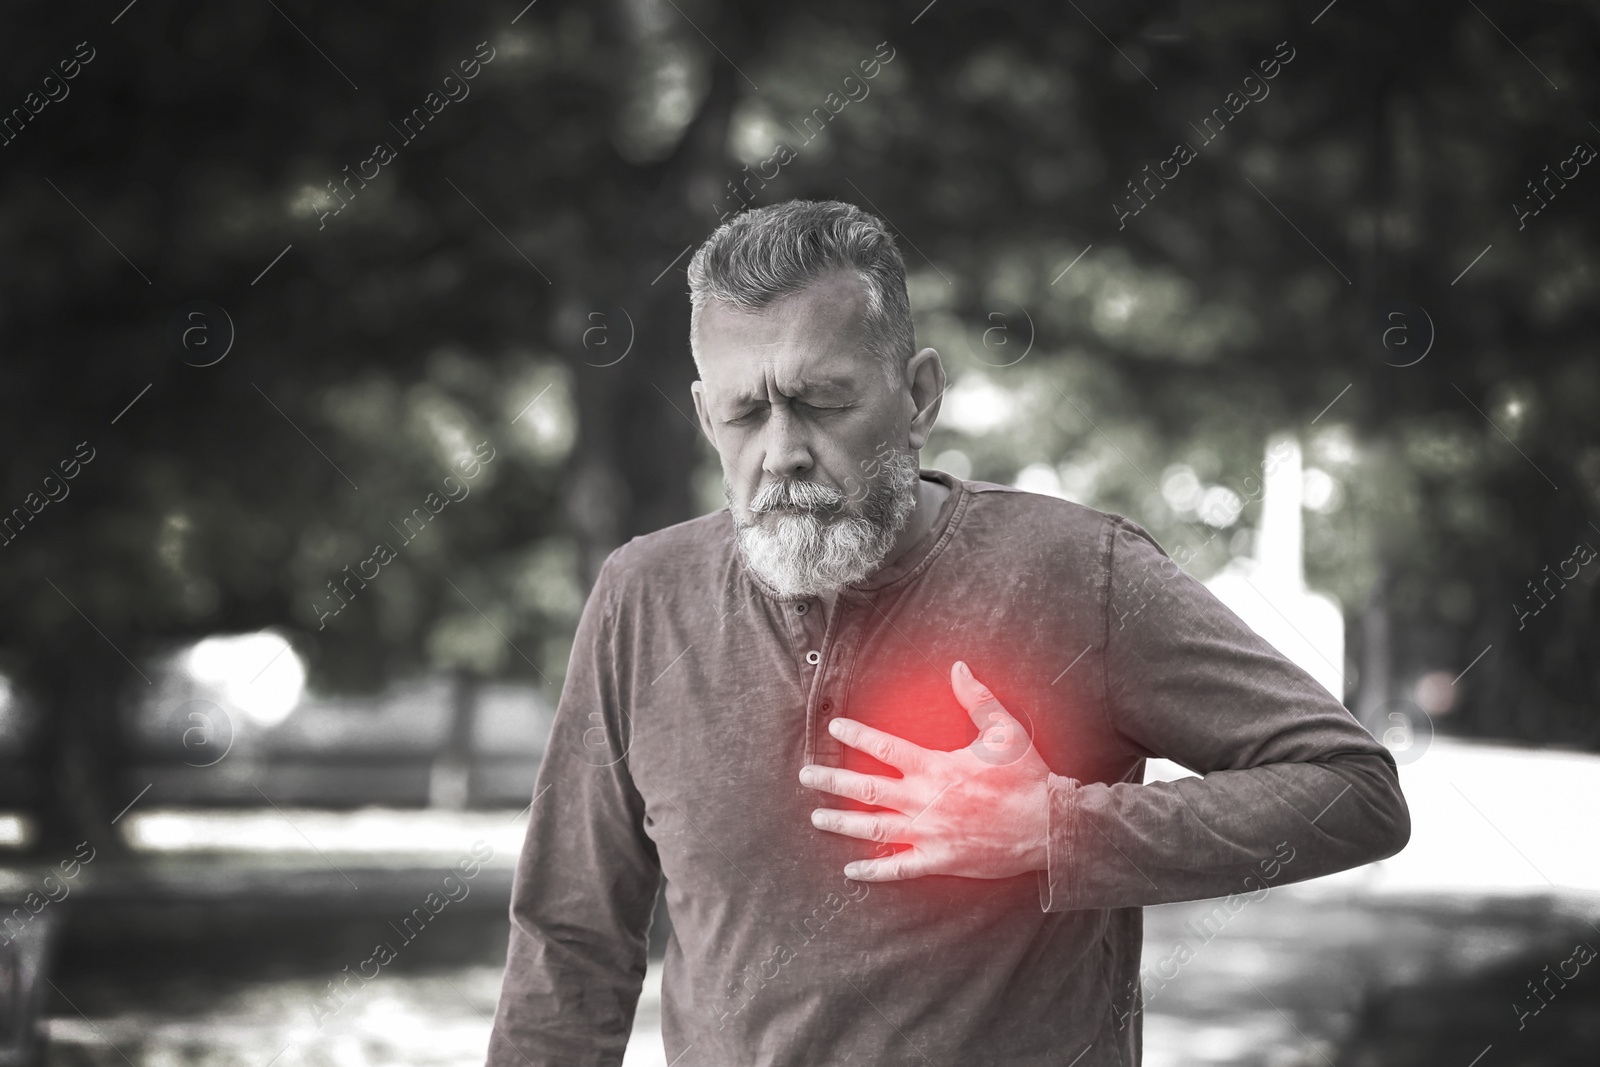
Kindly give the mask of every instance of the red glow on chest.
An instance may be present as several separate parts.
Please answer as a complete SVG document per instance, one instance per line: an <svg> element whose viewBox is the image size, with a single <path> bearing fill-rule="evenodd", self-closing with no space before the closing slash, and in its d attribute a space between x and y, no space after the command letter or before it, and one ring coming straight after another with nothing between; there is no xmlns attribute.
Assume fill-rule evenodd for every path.
<svg viewBox="0 0 1600 1067"><path fill-rule="evenodd" d="M929 663L918 655L914 661L891 664L858 675L847 706L840 713L844 716L928 749L947 751L967 747L979 734L966 710L958 702L949 684L949 664ZM900 777L902 772L855 748L843 746L841 767L867 774Z"/></svg>

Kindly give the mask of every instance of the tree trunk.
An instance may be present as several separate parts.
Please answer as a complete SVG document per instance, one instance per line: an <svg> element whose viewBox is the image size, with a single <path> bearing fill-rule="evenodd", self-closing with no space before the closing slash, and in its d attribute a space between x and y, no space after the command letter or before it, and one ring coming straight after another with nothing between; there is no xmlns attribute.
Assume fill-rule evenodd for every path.
<svg viewBox="0 0 1600 1067"><path fill-rule="evenodd" d="M458 669L454 672L447 733L443 748L436 757L429 777L429 807L463 811L469 804L471 796L472 743L476 718L478 687L478 678L466 670Z"/></svg>
<svg viewBox="0 0 1600 1067"><path fill-rule="evenodd" d="M1391 698L1392 672L1392 650L1388 599L1389 571L1387 564L1380 563L1363 616L1361 666L1356 703L1356 718L1370 732L1381 737L1386 724L1382 720L1381 710Z"/></svg>
<svg viewBox="0 0 1600 1067"><path fill-rule="evenodd" d="M707 96L673 154L660 164L639 166L617 159L608 180L596 182L596 188L622 189L640 209L617 218L609 239L629 268L626 283L606 292L583 294L598 307L620 304L634 320L634 349L623 362L606 367L578 366L579 457L567 495L567 510L583 545L585 578L591 583L604 557L623 540L692 517L692 476L699 457L699 432L687 386L694 376L688 336L689 310L682 274L691 254L684 249L704 238L714 199L707 191L720 189L727 169L725 148L739 74L714 59ZM748 36L743 26L722 13L712 31L734 49ZM658 225L639 225L641 219L658 220Z"/></svg>
<svg viewBox="0 0 1600 1067"><path fill-rule="evenodd" d="M33 811L39 829L33 850L45 858L70 853L79 842L87 841L100 854L116 855L126 852L118 824L125 809L148 783L129 783L122 767L127 746L121 712L132 688L146 689L145 680L103 639L91 632L87 642L80 642L38 666L23 682L36 696L42 715L34 743L46 775ZM118 642L126 650L132 642Z"/></svg>

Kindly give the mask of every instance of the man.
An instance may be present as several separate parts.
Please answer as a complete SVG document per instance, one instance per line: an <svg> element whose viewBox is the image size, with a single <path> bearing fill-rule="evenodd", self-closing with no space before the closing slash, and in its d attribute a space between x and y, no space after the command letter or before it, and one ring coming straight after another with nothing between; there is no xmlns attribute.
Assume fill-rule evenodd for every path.
<svg viewBox="0 0 1600 1067"><path fill-rule="evenodd" d="M1131 1065L1140 1059L1139 971L1143 904L1246 894L1389 856L1406 844L1410 825L1392 759L1319 684L1252 633L1130 521L1063 501L917 468L946 384L937 352L914 347L902 262L881 222L848 204L791 202L745 213L717 229L690 263L695 410L723 465L728 509L633 540L608 557L581 620L517 870L508 965L488 1057L492 1066L619 1064L646 966L646 936L661 876L672 922L662 989L665 1055L676 1067L861 1064ZM1173 758L1205 777L1142 785L1146 757Z"/></svg>

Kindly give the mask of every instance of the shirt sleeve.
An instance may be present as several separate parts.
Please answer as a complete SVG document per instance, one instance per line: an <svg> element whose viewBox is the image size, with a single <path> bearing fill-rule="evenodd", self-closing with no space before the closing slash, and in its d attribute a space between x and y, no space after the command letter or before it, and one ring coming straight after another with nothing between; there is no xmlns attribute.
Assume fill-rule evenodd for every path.
<svg viewBox="0 0 1600 1067"><path fill-rule="evenodd" d="M1047 868L1040 880L1041 903L1046 911L1137 906L1228 895L1262 893L1272 885L1304 880L1393 855L1409 841L1410 822L1393 758L1323 686L1268 644L1131 522L1113 518L1106 555L1105 627L1101 661L1105 727L1142 755L1171 759L1204 777L1146 784L1079 782L1063 776L1050 776Z"/></svg>
<svg viewBox="0 0 1600 1067"><path fill-rule="evenodd" d="M487 1056L488 1067L615 1066L622 1061L646 967L647 936L661 874L656 849L643 830L644 804L630 776L627 755L632 729L618 691L618 679L626 675L617 659L615 586L618 552L607 558L580 619L549 742L538 773L527 833L514 873L507 964Z"/></svg>

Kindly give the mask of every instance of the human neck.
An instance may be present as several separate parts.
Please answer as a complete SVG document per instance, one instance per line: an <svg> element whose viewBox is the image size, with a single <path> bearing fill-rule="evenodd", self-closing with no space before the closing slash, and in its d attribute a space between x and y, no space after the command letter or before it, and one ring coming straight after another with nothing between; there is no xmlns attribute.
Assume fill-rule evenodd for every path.
<svg viewBox="0 0 1600 1067"><path fill-rule="evenodd" d="M939 482L919 477L917 484L917 503L905 527L901 530L879 569L892 565L919 543L930 531L938 514L950 491L946 486Z"/></svg>

